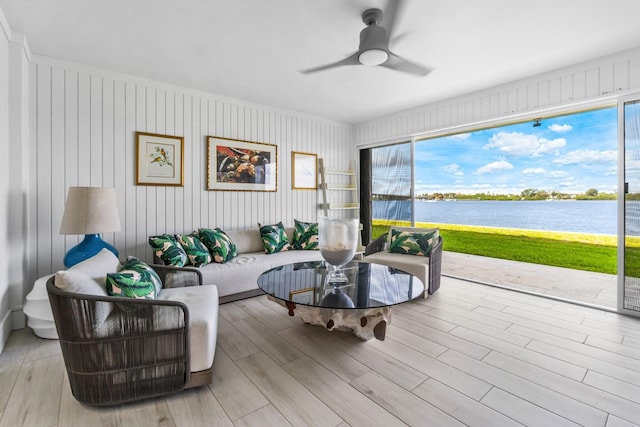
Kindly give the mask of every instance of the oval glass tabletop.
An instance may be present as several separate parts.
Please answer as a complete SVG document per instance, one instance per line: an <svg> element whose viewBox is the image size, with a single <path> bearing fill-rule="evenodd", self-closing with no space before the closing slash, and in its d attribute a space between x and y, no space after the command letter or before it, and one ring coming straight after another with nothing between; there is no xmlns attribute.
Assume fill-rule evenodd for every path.
<svg viewBox="0 0 640 427"><path fill-rule="evenodd" d="M409 273L380 264L353 261L341 268L347 278L346 282L334 285L327 283L327 264L323 261L288 264L271 269L259 276L258 285L264 292L280 300L306 306L341 309L362 309L386 307L409 301L422 295L425 287L421 280Z"/></svg>

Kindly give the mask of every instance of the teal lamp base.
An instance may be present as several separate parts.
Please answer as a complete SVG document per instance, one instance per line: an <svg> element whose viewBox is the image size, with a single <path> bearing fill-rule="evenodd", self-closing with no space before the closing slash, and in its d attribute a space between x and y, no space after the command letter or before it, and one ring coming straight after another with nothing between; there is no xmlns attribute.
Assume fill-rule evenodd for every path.
<svg viewBox="0 0 640 427"><path fill-rule="evenodd" d="M97 254L101 249L105 248L112 252L117 258L118 252L113 246L101 239L100 234L87 234L83 240L77 245L70 249L65 255L63 261L65 267L68 268Z"/></svg>

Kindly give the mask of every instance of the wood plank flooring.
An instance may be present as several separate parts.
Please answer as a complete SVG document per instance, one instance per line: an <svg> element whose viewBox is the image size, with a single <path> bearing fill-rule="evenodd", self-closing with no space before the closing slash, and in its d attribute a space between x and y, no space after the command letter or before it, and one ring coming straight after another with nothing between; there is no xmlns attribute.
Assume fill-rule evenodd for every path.
<svg viewBox="0 0 640 427"><path fill-rule="evenodd" d="M438 426L623 426L640 425L640 320L606 312L443 277L441 290L426 300L420 300L394 307L386 341L362 341L351 335L304 324L264 296L221 305L214 384L159 399L104 409L91 408L78 403L71 395L58 342L39 339L28 328L13 333L0 359L0 426L276 426Z"/></svg>

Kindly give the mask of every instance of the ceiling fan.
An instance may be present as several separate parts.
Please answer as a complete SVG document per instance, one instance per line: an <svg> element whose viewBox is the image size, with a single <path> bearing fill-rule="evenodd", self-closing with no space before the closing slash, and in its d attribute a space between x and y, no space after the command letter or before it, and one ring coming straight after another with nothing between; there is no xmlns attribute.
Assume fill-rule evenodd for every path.
<svg viewBox="0 0 640 427"><path fill-rule="evenodd" d="M358 51L344 59L331 63L300 71L304 75L333 68L350 65L360 65L377 66L421 76L427 75L432 70L403 58L393 53L389 48L390 35L393 33L396 15L401 7L402 0L390 0L384 15L385 20L383 24L383 11L376 8L367 9L362 14L362 20L367 25L360 33L360 42Z"/></svg>

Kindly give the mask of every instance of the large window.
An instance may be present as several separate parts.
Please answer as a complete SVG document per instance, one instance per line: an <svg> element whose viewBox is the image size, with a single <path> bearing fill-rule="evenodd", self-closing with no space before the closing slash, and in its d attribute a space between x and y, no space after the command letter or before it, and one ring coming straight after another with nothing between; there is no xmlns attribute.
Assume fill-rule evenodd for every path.
<svg viewBox="0 0 640 427"><path fill-rule="evenodd" d="M363 194L363 203L371 202L373 237L385 231L379 226L395 222L438 223L607 234L616 235L617 150L617 110L612 107L445 136L415 141L412 154L412 143L405 143L371 149L371 191L369 195ZM581 199L586 203L570 203Z"/></svg>

